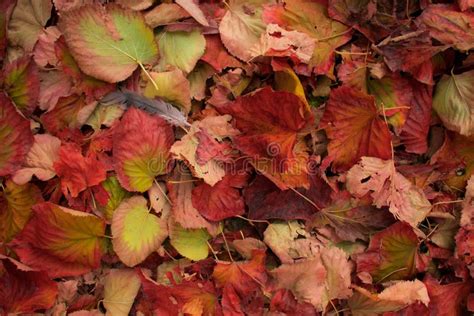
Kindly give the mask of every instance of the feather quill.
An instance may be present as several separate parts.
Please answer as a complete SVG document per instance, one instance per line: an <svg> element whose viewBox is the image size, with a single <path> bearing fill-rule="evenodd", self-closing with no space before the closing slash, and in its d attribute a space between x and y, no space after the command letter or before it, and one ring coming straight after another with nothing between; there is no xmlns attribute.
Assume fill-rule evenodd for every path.
<svg viewBox="0 0 474 316"><path fill-rule="evenodd" d="M127 108L133 106L148 112L151 114L158 115L174 126L189 127L190 125L187 121L186 116L178 109L171 105L171 104L159 99L151 99L129 90L125 89L121 89L110 93L103 97L100 102L104 105L111 105L116 104L125 105Z"/></svg>

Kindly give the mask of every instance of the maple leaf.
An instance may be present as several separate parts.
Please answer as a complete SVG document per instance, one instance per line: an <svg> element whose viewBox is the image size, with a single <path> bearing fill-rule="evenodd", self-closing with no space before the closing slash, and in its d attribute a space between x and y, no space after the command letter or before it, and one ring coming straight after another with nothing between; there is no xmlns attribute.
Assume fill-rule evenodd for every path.
<svg viewBox="0 0 474 316"><path fill-rule="evenodd" d="M346 185L349 191L357 197L361 197L369 193L372 197L375 205L379 208L383 206L388 206L391 213L397 218L415 227L424 219L431 210L431 205L425 196L422 190L414 185L402 175L396 171L393 161L389 160L385 161L378 158L368 157L362 157L361 161L350 169L347 174L347 180Z"/></svg>
<svg viewBox="0 0 474 316"><path fill-rule="evenodd" d="M104 297L102 301L106 309L108 314L115 315L128 315L140 288L141 283L136 271L127 269L111 269L104 279Z"/></svg>
<svg viewBox="0 0 474 316"><path fill-rule="evenodd" d="M170 125L163 119L157 116L152 116L141 110L130 107L122 118L121 123L118 127L113 137L113 153L114 167L121 185L127 190L132 191L144 192L150 188L156 176L166 173L169 169L169 151L174 139L174 134Z"/></svg>
<svg viewBox="0 0 474 316"><path fill-rule="evenodd" d="M4 66L3 73L0 79L1 84L18 109L28 115L32 113L36 107L39 94L40 85L38 71L34 62L27 56L20 58Z"/></svg>
<svg viewBox="0 0 474 316"><path fill-rule="evenodd" d="M46 273L35 271L28 267L13 259L0 255L0 259L2 270L0 277L0 281L2 285L0 288L0 310L6 314L32 313L38 310L47 309L53 306L58 292L58 287L57 283L51 280Z"/></svg>
<svg viewBox="0 0 474 316"><path fill-rule="evenodd" d="M356 259L358 272L369 272L375 282L385 281L410 278L416 271L415 261L418 254L418 239L412 227L405 223L401 222L397 222L384 230L372 236L368 248L364 253L357 255Z"/></svg>
<svg viewBox="0 0 474 316"><path fill-rule="evenodd" d="M147 203L146 199L141 196L135 196L122 201L113 214L111 230L113 238L112 242L114 250L122 262L128 266L132 267L142 262L153 252L159 248L168 235L168 229L166 220L148 212Z"/></svg>
<svg viewBox="0 0 474 316"><path fill-rule="evenodd" d="M42 197L39 189L34 184L28 183L20 185L15 184L13 181L9 180L6 183L2 193L0 193L0 240L5 243L10 241L15 235L21 231L30 218L32 212L31 209L33 205L42 201Z"/></svg>
<svg viewBox="0 0 474 316"><path fill-rule="evenodd" d="M2 145L0 148L0 176L5 176L14 172L19 169L24 161L27 154L33 143L33 136L30 129L30 123L19 114L10 100L2 93L0 93L0 141Z"/></svg>
<svg viewBox="0 0 474 316"><path fill-rule="evenodd" d="M242 175L227 175L221 180L213 186L203 183L195 187L192 192L192 201L193 205L199 212L203 216L207 219L213 221L219 221L234 216L241 215L245 212L244 201L239 190L245 186L248 176L244 174Z"/></svg>
<svg viewBox="0 0 474 316"><path fill-rule="evenodd" d="M74 198L78 196L80 192L84 191L88 188L99 184L106 179L106 168L104 164L94 156L90 156L84 157L81 152L81 148L75 144L71 143L67 143L62 145L59 150L58 159L54 164L54 169L61 180L61 187L64 195L69 195Z"/></svg>
<svg viewBox="0 0 474 316"><path fill-rule="evenodd" d="M157 57L158 49L152 31L146 24L142 16L137 12L125 10L118 5L109 5L105 7L96 3L62 13L59 23L59 28L63 33L67 44L74 58L82 71L87 74L98 79L113 83L126 79L140 65L153 63Z"/></svg>
<svg viewBox="0 0 474 316"><path fill-rule="evenodd" d="M451 74L451 76L445 75L441 78L437 85L433 99L433 109L436 111L446 127L463 135L468 136L474 134L474 103L472 103L472 96L474 92L473 86L474 82L474 71L468 71L458 75Z"/></svg>
<svg viewBox="0 0 474 316"><path fill-rule="evenodd" d="M386 159L391 158L391 148L390 144L391 138L388 128L384 121L378 117L378 112L376 107L374 98L358 90L345 86L332 90L323 116L320 123L320 127L325 129L330 141L328 148L328 155L323 162L323 166L328 166L332 161L332 169L336 171L345 171L358 161L361 156L371 156Z"/></svg>
<svg viewBox="0 0 474 316"><path fill-rule="evenodd" d="M33 205L33 216L21 232L12 242L13 248L20 258L22 262L36 269L48 271L50 277L74 276L84 274L100 266L101 255L105 252L105 241L103 237L105 232L105 223L99 218L93 215L61 207L49 202L44 202Z"/></svg>

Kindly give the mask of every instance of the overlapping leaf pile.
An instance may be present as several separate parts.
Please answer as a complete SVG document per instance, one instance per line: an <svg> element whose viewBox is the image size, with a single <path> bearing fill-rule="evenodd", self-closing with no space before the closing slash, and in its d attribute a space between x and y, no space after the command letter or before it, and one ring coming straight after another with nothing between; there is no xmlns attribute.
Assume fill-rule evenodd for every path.
<svg viewBox="0 0 474 316"><path fill-rule="evenodd" d="M288 0L215 1L91 0L5 0L0 3L0 185L0 314L41 312L47 315L384 315L458 315L474 311L473 283L474 269L474 54L474 2L463 0L450 4L432 4L428 1Z"/></svg>

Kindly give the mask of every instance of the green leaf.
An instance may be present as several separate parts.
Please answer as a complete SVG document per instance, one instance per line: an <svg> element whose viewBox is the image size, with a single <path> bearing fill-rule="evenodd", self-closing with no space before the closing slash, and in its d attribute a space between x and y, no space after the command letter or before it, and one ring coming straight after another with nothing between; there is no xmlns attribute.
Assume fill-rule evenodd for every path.
<svg viewBox="0 0 474 316"><path fill-rule="evenodd" d="M91 4L63 13L58 25L63 33L67 44L74 58L83 72L96 78L112 83L124 80L131 75L138 65L151 64L157 59L158 50L152 31L145 23L144 19L138 12L126 10L119 6L111 4L104 7L98 4Z"/></svg>
<svg viewBox="0 0 474 316"><path fill-rule="evenodd" d="M113 213L124 199L129 198L132 194L123 189L115 176L111 176L113 177L108 177L105 181L100 184L107 192L109 196L107 203L102 209L107 220L112 220Z"/></svg>
<svg viewBox="0 0 474 316"><path fill-rule="evenodd" d="M174 66L180 69L186 73L190 73L194 68L198 60L204 53L206 45L206 41L203 35L198 31L186 32L180 31L178 32L163 32L157 37L159 38L158 42L161 55L160 62L159 64L162 70L166 70L170 66Z"/></svg>
<svg viewBox="0 0 474 316"><path fill-rule="evenodd" d="M112 225L113 245L114 250L122 262L128 266L132 267L142 262L146 257L159 248L167 236L167 231L166 222L148 211L146 199L142 196L135 196L123 201L115 211L113 215Z"/></svg>
<svg viewBox="0 0 474 316"><path fill-rule="evenodd" d="M170 229L170 237L171 245L183 256L191 260L198 261L207 258L208 254L208 246L207 242L211 237L205 229L184 229L179 223L174 223Z"/></svg>
<svg viewBox="0 0 474 316"><path fill-rule="evenodd" d="M474 70L470 70L459 75L444 75L438 83L434 94L433 103L433 107L447 128L467 136L474 134Z"/></svg>

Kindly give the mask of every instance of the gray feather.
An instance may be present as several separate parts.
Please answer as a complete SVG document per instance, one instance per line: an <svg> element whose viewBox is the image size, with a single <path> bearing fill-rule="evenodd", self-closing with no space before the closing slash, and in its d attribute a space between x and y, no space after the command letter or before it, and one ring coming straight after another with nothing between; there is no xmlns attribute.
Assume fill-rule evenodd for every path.
<svg viewBox="0 0 474 316"><path fill-rule="evenodd" d="M161 100L148 98L126 89L120 89L122 90L117 90L108 94L101 99L101 104L107 105L120 104L128 107L133 106L148 112L151 114L155 114L160 116L171 124L177 126L191 126L187 121L186 116L179 110L170 104Z"/></svg>

